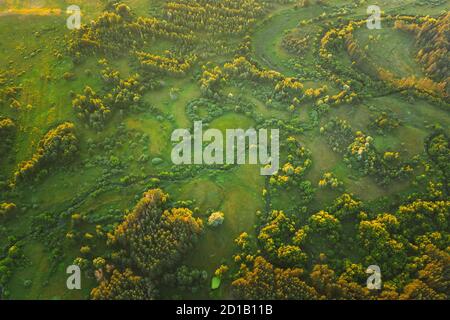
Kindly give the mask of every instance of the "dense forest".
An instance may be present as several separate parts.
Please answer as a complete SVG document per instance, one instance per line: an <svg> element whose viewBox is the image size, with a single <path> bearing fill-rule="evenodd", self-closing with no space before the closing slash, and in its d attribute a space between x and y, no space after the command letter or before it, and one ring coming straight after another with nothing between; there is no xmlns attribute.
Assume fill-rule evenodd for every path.
<svg viewBox="0 0 450 320"><path fill-rule="evenodd" d="M67 29L66 1L46 0L37 5L6 1L0 3L0 82L0 299L87 299L100 300L139 299L242 299L447 300L450 296L450 97L449 54L450 17L448 1L376 0L382 11L381 29L369 29L366 0L135 0L75 1L82 11L80 28ZM176 165L171 162L172 131L182 128L192 129L195 121L203 121L203 126L224 132L228 129L280 129L280 169L272 176L260 176L260 165ZM66 269L73 264L81 269L81 290L68 290ZM377 290L367 286L369 265L379 267L383 286Z"/></svg>

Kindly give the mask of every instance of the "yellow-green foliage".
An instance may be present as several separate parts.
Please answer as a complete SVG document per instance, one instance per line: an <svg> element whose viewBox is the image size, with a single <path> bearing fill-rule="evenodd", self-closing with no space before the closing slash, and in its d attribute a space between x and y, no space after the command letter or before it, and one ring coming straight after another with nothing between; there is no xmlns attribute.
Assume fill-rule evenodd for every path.
<svg viewBox="0 0 450 320"><path fill-rule="evenodd" d="M142 273L155 277L168 268L174 265L181 257L185 253L190 249L200 233L202 232L203 225L201 220L192 216L192 212L188 209L184 208L165 208L168 195L163 193L159 188L145 193L143 197L131 213L127 215L122 223L115 229L114 233L108 235L111 243L116 244L120 247L124 248L129 256Z"/></svg>
<svg viewBox="0 0 450 320"><path fill-rule="evenodd" d="M75 127L73 123L66 122L53 129L49 130L44 137L39 142L38 147L31 159L20 163L17 170L14 175L16 181L18 181L34 177L37 173L50 167L56 165L66 164L73 160L78 151L78 140L75 134Z"/></svg>
<svg viewBox="0 0 450 320"><path fill-rule="evenodd" d="M98 287L91 290L91 298L94 300L146 300L154 298L152 296L150 284L145 282L143 278L134 274L131 269L126 269L124 272L114 269L110 278L105 281L101 281Z"/></svg>
<svg viewBox="0 0 450 320"><path fill-rule="evenodd" d="M142 66L146 69L156 72L160 72L166 74L177 76L184 76L186 73L192 66L197 57L193 56L181 59L173 57L173 54L169 53L169 57L160 56L143 52L137 52L136 54Z"/></svg>
<svg viewBox="0 0 450 320"><path fill-rule="evenodd" d="M183 42L189 42L193 41L192 31L163 20L152 17L140 17L136 18L129 7L123 4L118 4L111 11L105 12L100 16L89 24L83 26L78 30L74 30L71 36L68 40L68 48L75 58L79 58L84 53L88 54L98 52L113 54L122 54L138 46L142 46L144 40L156 37L175 40Z"/></svg>
<svg viewBox="0 0 450 320"><path fill-rule="evenodd" d="M337 177L335 177L333 173L329 172L327 172L323 174L322 178L319 182L319 187L323 188L328 187L332 188L330 189L335 189L340 187L341 185L342 187L342 182L337 179Z"/></svg>
<svg viewBox="0 0 450 320"><path fill-rule="evenodd" d="M102 127L104 123L111 113L111 109L105 105L102 99L93 89L88 86L86 86L84 90L84 94L76 96L72 103L73 107L77 113L79 117L86 120L92 127L97 128Z"/></svg>
<svg viewBox="0 0 450 320"><path fill-rule="evenodd" d="M262 1L254 0L228 0L219 2L211 0L194 1L194 0L169 1L166 6L166 13L170 21L177 25L189 28L191 30L202 30L212 34L228 34L233 35L242 34L251 25L257 20L255 18L264 13L264 7Z"/></svg>
<svg viewBox="0 0 450 320"><path fill-rule="evenodd" d="M11 144L14 133L15 132L17 127L15 123L12 119L4 117L4 118L0 117L0 150L2 153L0 156L1 159L3 156L3 152L5 152L5 148L6 148Z"/></svg>
<svg viewBox="0 0 450 320"><path fill-rule="evenodd" d="M12 215L16 209L16 205L14 203L10 203L2 202L4 203L0 203L0 219L6 218Z"/></svg>

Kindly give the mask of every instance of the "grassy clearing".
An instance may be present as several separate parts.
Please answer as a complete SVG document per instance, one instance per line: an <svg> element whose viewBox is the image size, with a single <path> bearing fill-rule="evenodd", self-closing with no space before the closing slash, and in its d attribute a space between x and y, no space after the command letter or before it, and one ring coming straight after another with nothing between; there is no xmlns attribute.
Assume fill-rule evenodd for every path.
<svg viewBox="0 0 450 320"><path fill-rule="evenodd" d="M187 117L185 108L188 102L200 96L200 91L197 85L193 82L189 80L169 80L165 83L165 87L149 93L145 95L145 100L155 106L160 111L168 115L172 115L178 128L187 128L191 126L190 120ZM171 96L171 89L180 90L175 96Z"/></svg>
<svg viewBox="0 0 450 320"><path fill-rule="evenodd" d="M388 27L377 30L370 30L366 28L360 28L355 32L355 36L361 48L365 48L369 58L378 66L395 73L398 77L407 77L413 75L417 77L423 77L424 75L420 67L414 59L418 49L414 46L414 38L411 34Z"/></svg>
<svg viewBox="0 0 450 320"><path fill-rule="evenodd" d="M66 283L67 276L66 271L66 267L72 263L73 259L69 257L57 265L55 269L50 274L51 263L48 257L48 253L43 245L36 243L30 243L25 246L24 251L27 258L27 267L23 268L16 272L11 281L11 299L34 299L49 300L72 299L85 299L89 296L90 288L93 284L92 279L82 275L82 290L67 290ZM26 281L32 281L27 287Z"/></svg>
<svg viewBox="0 0 450 320"><path fill-rule="evenodd" d="M198 215L206 219L208 215L206 211L221 211L225 213L225 219L224 224L216 228L207 227L205 232L193 252L185 261L187 265L207 271L210 277L221 264L229 262L234 250L234 238L244 231L253 234L256 212L263 209L263 203L261 195L261 191L264 185L264 178L259 175L259 166L245 165L225 173L211 174L197 178L181 185L172 185L167 188L173 198L181 200L195 199L195 206L199 208ZM206 289L199 293L197 298L208 298L210 290Z"/></svg>
<svg viewBox="0 0 450 320"><path fill-rule="evenodd" d="M294 76L295 74L291 68L285 64L290 55L281 47L281 41L285 32L297 27L297 26L301 20L310 18L321 13L320 8L316 6L314 6L307 8L303 8L298 10L282 8L271 15L262 23L260 27L253 36L253 46L254 54L259 61L271 69L277 70L288 76Z"/></svg>
<svg viewBox="0 0 450 320"><path fill-rule="evenodd" d="M215 119L210 123L210 127L221 130L225 134L226 130L231 128L232 129L246 129L254 127L254 121L251 119L243 115L232 113L228 113Z"/></svg>

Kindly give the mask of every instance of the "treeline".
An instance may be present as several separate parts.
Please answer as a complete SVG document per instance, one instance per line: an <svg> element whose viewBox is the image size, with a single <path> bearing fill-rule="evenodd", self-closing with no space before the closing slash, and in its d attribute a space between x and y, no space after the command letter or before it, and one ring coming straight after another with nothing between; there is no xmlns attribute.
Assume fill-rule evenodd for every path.
<svg viewBox="0 0 450 320"><path fill-rule="evenodd" d="M427 138L425 145L425 149L427 154L431 160L434 165L436 169L433 174L436 178L438 184L440 183L443 187L446 196L450 196L450 140L446 132L442 129L434 132Z"/></svg>
<svg viewBox="0 0 450 320"><path fill-rule="evenodd" d="M71 122L66 122L49 131L48 131L38 144L37 150L29 160L21 162L14 174L14 184L25 180L29 180L34 178L38 179L43 176L47 175L48 171L54 166L61 165L66 165L74 160L79 151L79 142L75 132L75 127Z"/></svg>
<svg viewBox="0 0 450 320"><path fill-rule="evenodd" d="M174 24L167 21L154 18L135 17L128 6L122 3L119 3L112 6L109 11L105 12L100 16L87 25L83 25L79 30L74 30L67 40L69 52L76 58L80 58L82 54L100 53L112 55L120 55L139 48L143 46L145 42L154 39L169 39L185 45L193 42L195 37L189 29Z"/></svg>
<svg viewBox="0 0 450 320"><path fill-rule="evenodd" d="M79 30L74 30L71 35L67 38L68 50L77 62L85 54L98 53L115 56L134 51L141 51L149 43L153 42L157 39L164 39L175 42L179 50L192 53L194 46L203 57L212 52L228 53L233 52L233 47L228 45L230 41L220 36L243 36L255 22L265 14L277 3L288 3L292 0L278 0L274 1L260 0L228 0L224 1L204 0L199 1L187 0L173 0L167 2L163 8L163 18L149 17L137 17L126 4L118 2L108 4L104 13L87 25L83 25Z"/></svg>
<svg viewBox="0 0 450 320"><path fill-rule="evenodd" d="M427 74L429 76L438 82L444 82L447 91L447 95L450 95L450 81L449 70L450 60L449 56L450 46L449 38L450 30L450 13L447 12L436 19L435 18L427 17L416 23L406 23L401 20L397 20L395 24L396 28L416 33L416 44L419 49L417 56L417 59L422 63Z"/></svg>
<svg viewBox="0 0 450 320"><path fill-rule="evenodd" d="M195 0L178 0L168 2L165 8L165 13L168 20L173 23L187 28L190 30L205 31L213 35L218 35L222 34L231 35L239 35L246 31L251 25L255 23L256 18L264 14L266 1L252 0L228 0L224 1L204 0L197 1Z"/></svg>
<svg viewBox="0 0 450 320"><path fill-rule="evenodd" d="M165 56L156 55L143 52L135 52L141 65L145 70L169 75L174 76L185 76L187 72L191 69L196 60L196 56L190 56L183 58L179 58L175 56L169 52L169 56L165 57Z"/></svg>

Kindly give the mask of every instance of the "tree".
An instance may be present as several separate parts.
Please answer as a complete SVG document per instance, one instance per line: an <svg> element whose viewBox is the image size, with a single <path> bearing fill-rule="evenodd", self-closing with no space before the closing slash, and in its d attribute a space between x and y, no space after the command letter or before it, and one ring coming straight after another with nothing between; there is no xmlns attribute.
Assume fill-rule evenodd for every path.
<svg viewBox="0 0 450 320"><path fill-rule="evenodd" d="M91 298L94 300L153 300L156 296L153 284L139 276L137 276L129 269L125 269L124 273L114 269L110 278L101 282L98 287L91 290Z"/></svg>
<svg viewBox="0 0 450 320"><path fill-rule="evenodd" d="M300 300L315 299L318 297L316 291L301 280L301 276L304 270L298 268L290 269L286 269L276 268L263 257L259 256L255 258L253 269L245 271L243 275L232 283L233 291L236 296L241 299L260 300L287 299Z"/></svg>
<svg viewBox="0 0 450 320"><path fill-rule="evenodd" d="M349 274L344 274L339 277L334 272L327 264L323 265L315 265L310 275L313 286L317 291L319 293L328 299L367 299L369 295L368 289L363 287L357 283L352 281L348 276Z"/></svg>
<svg viewBox="0 0 450 320"><path fill-rule="evenodd" d="M387 276L392 276L404 270L407 257L404 242L394 238L397 233L400 225L398 219L394 216L390 214L380 214L373 220L364 220L359 223L359 231L358 238L367 255L366 258L366 263L379 265Z"/></svg>
<svg viewBox="0 0 450 320"><path fill-rule="evenodd" d="M337 218L325 211L321 210L321 211L313 215L309 219L311 231L320 233L330 239L337 240L339 236L341 227L339 220Z"/></svg>
<svg viewBox="0 0 450 320"><path fill-rule="evenodd" d="M419 199L411 203L400 206L398 210L398 217L403 226L405 233L410 239L415 236L428 232L435 231L443 231L448 230L450 215L450 201L424 201Z"/></svg>
<svg viewBox="0 0 450 320"><path fill-rule="evenodd" d="M0 219L4 219L10 217L16 210L16 205L13 203L9 203L3 202L1 203L0 204Z"/></svg>
<svg viewBox="0 0 450 320"><path fill-rule="evenodd" d="M224 223L224 213L219 211L211 214L208 219L208 225L212 227L216 227Z"/></svg>
<svg viewBox="0 0 450 320"><path fill-rule="evenodd" d="M444 294L439 294L419 279L416 279L406 285L400 297L401 300L439 300L447 298Z"/></svg>
<svg viewBox="0 0 450 320"><path fill-rule="evenodd" d="M164 207L169 196L159 189L154 189L146 192L142 198L131 213L127 215L122 223L117 226L113 234L109 234L110 243L115 244L124 251L124 252L143 274L152 277L156 277L173 266L178 262L184 253L191 249L197 238L202 231L203 225L201 220L192 216L192 212L188 209L184 208L175 208L165 209Z"/></svg>
<svg viewBox="0 0 450 320"><path fill-rule="evenodd" d="M269 221L265 226L261 228L258 238L264 249L270 256L274 260L290 265L295 265L303 262L306 260L306 256L299 247L288 244L294 236L296 230L294 222L282 211L278 211L274 210L269 217Z"/></svg>
<svg viewBox="0 0 450 320"><path fill-rule="evenodd" d="M0 151L1 153L5 152L6 153L10 146L11 146L13 137L15 132L17 128L15 123L12 119L5 117L1 117L0 115L0 141L1 139L0 147Z"/></svg>
<svg viewBox="0 0 450 320"><path fill-rule="evenodd" d="M19 181L34 177L41 171L46 173L46 169L51 165L61 165L70 163L79 152L78 139L75 133L75 127L73 123L69 122L66 122L53 129L49 130L39 142L38 147L31 159L20 163L14 175L15 181Z"/></svg>

